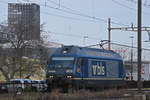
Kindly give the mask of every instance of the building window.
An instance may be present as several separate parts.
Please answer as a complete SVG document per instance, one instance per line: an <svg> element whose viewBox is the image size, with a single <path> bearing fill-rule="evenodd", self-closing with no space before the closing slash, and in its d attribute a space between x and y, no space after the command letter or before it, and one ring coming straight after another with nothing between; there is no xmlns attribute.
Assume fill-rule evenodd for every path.
<svg viewBox="0 0 150 100"><path fill-rule="evenodd" d="M3 34L3 38L7 38L7 34Z"/></svg>

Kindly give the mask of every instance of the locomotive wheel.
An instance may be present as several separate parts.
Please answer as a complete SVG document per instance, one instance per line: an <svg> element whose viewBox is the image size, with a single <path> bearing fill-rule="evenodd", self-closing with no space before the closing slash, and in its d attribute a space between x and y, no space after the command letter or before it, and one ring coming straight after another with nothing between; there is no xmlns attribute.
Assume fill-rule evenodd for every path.
<svg viewBox="0 0 150 100"><path fill-rule="evenodd" d="M47 86L47 92L51 92L52 88L51 84L47 84L48 88Z"/></svg>
<svg viewBox="0 0 150 100"><path fill-rule="evenodd" d="M62 87L62 92L64 93L68 93L68 84L64 84Z"/></svg>
<svg viewBox="0 0 150 100"><path fill-rule="evenodd" d="M73 93L74 91L74 89L72 85L69 85L68 87L68 91L69 93Z"/></svg>

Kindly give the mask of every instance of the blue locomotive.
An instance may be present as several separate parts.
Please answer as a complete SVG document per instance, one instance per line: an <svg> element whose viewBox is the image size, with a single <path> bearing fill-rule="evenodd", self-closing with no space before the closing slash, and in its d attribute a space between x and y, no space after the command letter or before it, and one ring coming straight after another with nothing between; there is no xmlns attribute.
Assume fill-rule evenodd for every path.
<svg viewBox="0 0 150 100"><path fill-rule="evenodd" d="M125 71L123 65L123 61L120 55L111 50L99 49L83 47L73 46L63 46L63 47L56 49L56 50L49 59L46 74L46 80L49 87L47 88L51 89L56 87L60 87L66 89L70 87L71 86L77 88L77 89L82 88L95 88L112 87L116 87L125 85L125 79L124 81L125 75Z"/></svg>

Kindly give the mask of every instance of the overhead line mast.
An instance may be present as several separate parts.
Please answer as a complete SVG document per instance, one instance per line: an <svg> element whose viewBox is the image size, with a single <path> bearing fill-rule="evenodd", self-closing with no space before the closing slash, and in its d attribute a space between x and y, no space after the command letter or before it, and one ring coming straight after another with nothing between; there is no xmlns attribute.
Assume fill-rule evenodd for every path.
<svg viewBox="0 0 150 100"><path fill-rule="evenodd" d="M112 28L111 25L111 20L112 19L108 18L108 48L110 51L111 47L111 30L115 30L128 31L137 32L138 31L138 27L134 27L132 23L131 26L132 27L118 27ZM148 36L150 33L150 27L142 27L140 28L142 32L143 31L148 32Z"/></svg>
<svg viewBox="0 0 150 100"><path fill-rule="evenodd" d="M138 15L137 19L138 23L138 33L137 31L138 35L138 41L137 39L138 43L138 57L137 55L138 59L138 85L137 83L138 91L141 92L142 91L142 87L141 74L141 58L142 54L141 43L141 33L142 29L141 31L142 17L142 0L138 0Z"/></svg>

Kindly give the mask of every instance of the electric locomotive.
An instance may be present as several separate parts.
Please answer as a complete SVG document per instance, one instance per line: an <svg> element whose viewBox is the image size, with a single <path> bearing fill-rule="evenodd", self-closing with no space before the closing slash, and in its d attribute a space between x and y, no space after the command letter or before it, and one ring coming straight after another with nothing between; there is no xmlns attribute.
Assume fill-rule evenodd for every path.
<svg viewBox="0 0 150 100"><path fill-rule="evenodd" d="M71 86L77 88L77 89L82 88L94 88L113 87L121 86L125 85L125 71L123 65L123 61L120 55L117 53L111 50L99 49L83 47L73 46L64 46L62 47L57 49L52 55L48 61L47 69L46 74L46 80L49 89L58 88L68 89Z"/></svg>

